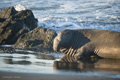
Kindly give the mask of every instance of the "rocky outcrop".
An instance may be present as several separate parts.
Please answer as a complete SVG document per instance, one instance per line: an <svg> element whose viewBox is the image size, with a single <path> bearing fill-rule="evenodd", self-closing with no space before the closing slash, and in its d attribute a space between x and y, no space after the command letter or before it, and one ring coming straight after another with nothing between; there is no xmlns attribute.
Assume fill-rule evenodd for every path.
<svg viewBox="0 0 120 80"><path fill-rule="evenodd" d="M0 18L2 19L6 19L16 14L17 12L14 7L9 7L0 11Z"/></svg>
<svg viewBox="0 0 120 80"><path fill-rule="evenodd" d="M37 27L37 21L38 23L37 19L35 19L33 14L31 10L24 10L19 12L13 16L11 17L16 18L21 18L24 22L25 25L31 30L32 30Z"/></svg>
<svg viewBox="0 0 120 80"><path fill-rule="evenodd" d="M0 22L5 20L9 18L22 19L23 20L25 25L31 30L32 30L37 27L37 22L38 22L36 18L34 16L31 10L25 10L17 12L14 7L9 7L0 11Z"/></svg>
<svg viewBox="0 0 120 80"><path fill-rule="evenodd" d="M15 7L10 7L8 8L7 8L3 10L0 11L0 44L14 44L21 35L30 31L31 30L32 30L37 27L37 19L35 19L33 14L31 10L26 10L18 12L13 8Z"/></svg>
<svg viewBox="0 0 120 80"><path fill-rule="evenodd" d="M26 28L22 19L14 19L10 18L8 19L1 24L0 27L0 44L14 44L21 35L29 31L28 30L27 28Z"/></svg>
<svg viewBox="0 0 120 80"><path fill-rule="evenodd" d="M17 41L14 46L14 48L27 49L36 51L45 52L53 52L53 47L52 49L53 44L53 40L56 35L57 35L55 31L48 29L40 27L36 28L33 30L21 36Z"/></svg>

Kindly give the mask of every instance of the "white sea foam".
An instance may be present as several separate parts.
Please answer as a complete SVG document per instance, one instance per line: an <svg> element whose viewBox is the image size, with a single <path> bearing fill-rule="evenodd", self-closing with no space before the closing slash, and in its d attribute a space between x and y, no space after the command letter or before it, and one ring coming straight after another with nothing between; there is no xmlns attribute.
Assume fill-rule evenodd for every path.
<svg viewBox="0 0 120 80"><path fill-rule="evenodd" d="M20 4L19 4L15 6L15 9L18 11L26 10L26 7Z"/></svg>
<svg viewBox="0 0 120 80"><path fill-rule="evenodd" d="M40 19L39 22L39 26L41 26L47 28L52 29L56 31L57 31L57 33L64 29L102 29L106 30L119 31L120 33L120 26L119 28L120 24L118 23L119 24L108 23L94 22L89 22L91 21L86 22L82 20L81 19L76 22L70 21L69 20L71 19L64 20L67 18L62 19L62 21L60 21L57 19L56 21L54 20L50 22L49 21L53 19L51 18L44 18L45 21L44 22L42 18L42 22Z"/></svg>
<svg viewBox="0 0 120 80"><path fill-rule="evenodd" d="M66 2L68 3L65 3L61 5L60 6L60 10L58 12L62 13L72 11L76 9L77 8L76 4L71 2Z"/></svg>
<svg viewBox="0 0 120 80"><path fill-rule="evenodd" d="M93 1L89 0L86 1L82 0L72 0L68 1L60 0L59 1L55 0L54 1L46 0L46 2L43 0L42 0L35 2L31 0L32 1L25 0L24 2L22 1L16 3L15 5L19 7L15 9L22 10L23 10L27 8L32 10L36 18L38 18L38 25L44 27L51 29L52 29L58 32L64 29L87 29L85 28L94 29L103 29L108 30L119 31L120 33L120 14L119 16L120 7L119 9L120 1L118 0L106 0L108 1L100 0ZM21 5L25 5L25 6L20 7L22 6ZM22 4L20 5L17 4Z"/></svg>
<svg viewBox="0 0 120 80"><path fill-rule="evenodd" d="M55 16L51 15L46 16L46 14L44 17L44 14L41 18L41 14L40 16L38 11L37 13L33 11L34 12L36 17L37 17L39 22L38 21L38 25L43 27L55 30L57 33L62 30L65 29L103 29L108 30L119 31L120 33L120 23L119 25L120 19L119 21L120 16L118 15L108 14L104 14L106 13L101 12L101 10L97 9L99 10L95 10L93 13L93 16L90 17L90 15L88 16L87 14L86 17L82 17L78 15L66 16L64 15L60 16L56 14ZM57 10L56 13L65 13L73 11L78 8L79 7L74 5L76 4L70 2L66 2L68 3L60 4L60 9ZM16 5L15 9L18 11L25 10L26 8L26 7L20 4L18 5ZM96 4L95 6L103 6L109 3L104 3L106 4L98 4L98 5ZM105 11L109 12L107 11L109 10L106 10L110 8L105 9ZM114 9L118 10L120 9L116 8ZM93 17L95 16L95 18L91 18ZM85 3L84 6L86 5ZM117 21L117 25L116 23ZM87 4L88 6L88 3Z"/></svg>

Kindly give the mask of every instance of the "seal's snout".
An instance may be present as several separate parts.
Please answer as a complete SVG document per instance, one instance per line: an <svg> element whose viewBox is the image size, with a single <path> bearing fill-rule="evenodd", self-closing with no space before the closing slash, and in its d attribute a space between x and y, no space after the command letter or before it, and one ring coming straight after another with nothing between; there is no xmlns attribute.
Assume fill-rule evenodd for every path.
<svg viewBox="0 0 120 80"><path fill-rule="evenodd" d="M59 50L57 48L53 47L53 50L57 52Z"/></svg>
<svg viewBox="0 0 120 80"><path fill-rule="evenodd" d="M55 37L53 43L53 50L55 51L59 51L63 43L63 41L58 38L60 37Z"/></svg>
<svg viewBox="0 0 120 80"><path fill-rule="evenodd" d="M58 48L54 48L52 49L56 52L60 50Z"/></svg>
<svg viewBox="0 0 120 80"><path fill-rule="evenodd" d="M58 50L59 52L59 40L56 38L54 38L53 45L53 50L57 52Z"/></svg>

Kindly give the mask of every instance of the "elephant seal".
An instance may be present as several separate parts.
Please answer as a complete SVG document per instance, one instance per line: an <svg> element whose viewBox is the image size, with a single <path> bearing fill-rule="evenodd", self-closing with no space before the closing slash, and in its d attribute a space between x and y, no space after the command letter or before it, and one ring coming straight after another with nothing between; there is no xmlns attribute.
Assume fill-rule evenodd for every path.
<svg viewBox="0 0 120 80"><path fill-rule="evenodd" d="M76 59L84 58L92 55L96 55L103 58L107 58L120 59L120 32L111 31L105 30L87 29L82 29L70 30L66 29L62 31L54 38L53 45L53 50L55 51L59 51L59 50L63 53L67 55L76 57Z"/></svg>

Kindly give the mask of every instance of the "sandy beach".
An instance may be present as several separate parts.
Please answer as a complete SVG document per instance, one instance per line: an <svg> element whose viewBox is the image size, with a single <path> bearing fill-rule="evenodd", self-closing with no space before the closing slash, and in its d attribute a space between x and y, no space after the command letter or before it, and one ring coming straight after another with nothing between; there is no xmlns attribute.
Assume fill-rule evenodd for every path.
<svg viewBox="0 0 120 80"><path fill-rule="evenodd" d="M66 62L56 61L60 58L56 57L61 55L55 55L54 54L55 60L52 60L52 58L50 56L46 55L38 54L40 55L26 54L11 54L3 53L5 54L0 54L0 80L120 80L119 64L119 60L111 60L113 61L106 59L98 60L97 62L89 63L79 61L79 62ZM66 60L67 57L64 57L60 59L62 60ZM74 61L74 59L69 57L69 60ZM45 56L51 60L45 59L42 57L46 57Z"/></svg>
<svg viewBox="0 0 120 80"><path fill-rule="evenodd" d="M94 76L90 77L86 76L74 75L69 74L71 75L63 74L42 74L38 73L40 74L36 73L22 73L10 72L6 72L0 71L0 80L118 80L120 79L112 78L98 77Z"/></svg>

